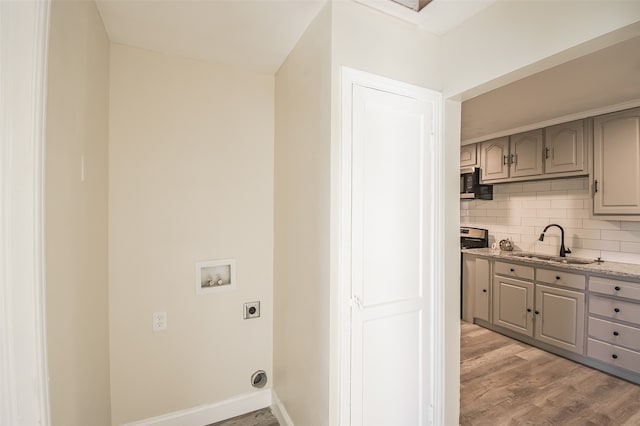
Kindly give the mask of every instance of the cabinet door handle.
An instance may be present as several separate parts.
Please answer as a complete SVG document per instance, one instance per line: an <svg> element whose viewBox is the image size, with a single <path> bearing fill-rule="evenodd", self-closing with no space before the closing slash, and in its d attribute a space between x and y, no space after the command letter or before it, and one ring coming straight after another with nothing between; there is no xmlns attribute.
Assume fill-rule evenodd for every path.
<svg viewBox="0 0 640 426"><path fill-rule="evenodd" d="M618 355L616 354L612 354L612 358L615 359L619 358L618 357Z"/></svg>
<svg viewBox="0 0 640 426"><path fill-rule="evenodd" d="M620 311L620 309L618 308L614 308L614 312L619 313Z"/></svg>
<svg viewBox="0 0 640 426"><path fill-rule="evenodd" d="M511 156L510 163L513 164L517 164L517 154L511 154Z"/></svg>
<svg viewBox="0 0 640 426"><path fill-rule="evenodd" d="M549 154L550 150L547 146L545 149L545 159L549 159Z"/></svg>
<svg viewBox="0 0 640 426"><path fill-rule="evenodd" d="M618 331L614 331L613 334L614 336L618 336L619 334L619 332Z"/></svg>
<svg viewBox="0 0 640 426"><path fill-rule="evenodd" d="M503 165L509 165L509 157L508 155L504 155L503 158Z"/></svg>
<svg viewBox="0 0 640 426"><path fill-rule="evenodd" d="M596 180L598 179L594 180L594 194L598 192L598 180Z"/></svg>
<svg viewBox="0 0 640 426"><path fill-rule="evenodd" d="M620 291L622 289L618 286L616 286L613 288L617 291Z"/></svg>

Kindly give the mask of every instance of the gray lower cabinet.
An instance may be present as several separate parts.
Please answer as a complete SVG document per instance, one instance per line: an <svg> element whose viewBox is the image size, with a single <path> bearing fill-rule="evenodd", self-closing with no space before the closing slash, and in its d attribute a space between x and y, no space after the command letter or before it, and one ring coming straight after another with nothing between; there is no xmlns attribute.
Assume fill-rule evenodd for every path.
<svg viewBox="0 0 640 426"><path fill-rule="evenodd" d="M557 353L640 384L640 282L625 281L606 277L596 277L559 267L551 268L535 265L479 256L474 261L474 319L478 319L482 325L515 337L522 336L523 341L553 352L558 348Z"/></svg>
<svg viewBox="0 0 640 426"><path fill-rule="evenodd" d="M640 374L640 284L631 282L598 277L591 277L589 284L589 309L587 355L591 358L636 374Z"/></svg>
<svg viewBox="0 0 640 426"><path fill-rule="evenodd" d="M493 324L530 337L550 345L579 354L584 354L585 316L585 296L584 292L586 279L583 275L511 263L496 261L493 294Z"/></svg>
<svg viewBox="0 0 640 426"><path fill-rule="evenodd" d="M532 315L534 295L534 284L531 282L519 280L502 276L496 275L494 279L493 304L493 324L532 337L533 335L533 315Z"/></svg>
<svg viewBox="0 0 640 426"><path fill-rule="evenodd" d="M475 262L475 291L474 310L473 317L487 322L491 322L491 311L490 307L491 297L491 263L488 259L482 258L477 258Z"/></svg>
<svg viewBox="0 0 640 426"><path fill-rule="evenodd" d="M585 293L575 291L536 284L535 296L536 304L534 312L536 316L535 323L535 338L546 343L580 354L584 353L584 337Z"/></svg>

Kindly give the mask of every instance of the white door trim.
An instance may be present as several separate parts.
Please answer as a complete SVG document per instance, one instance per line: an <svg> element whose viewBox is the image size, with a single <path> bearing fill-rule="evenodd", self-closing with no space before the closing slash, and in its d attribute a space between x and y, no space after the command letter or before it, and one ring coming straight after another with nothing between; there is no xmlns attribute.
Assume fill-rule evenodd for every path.
<svg viewBox="0 0 640 426"><path fill-rule="evenodd" d="M429 406L429 424L442 424L444 417L444 281L444 238L442 230L444 226L443 158L442 113L443 104L441 93L345 67L341 67L341 124L339 148L340 166L338 179L339 203L337 207L339 211L338 290L340 303L339 332L340 355L339 366L339 425L350 426L350 370L351 303L350 279L351 275L351 164L352 133L351 116L353 104L352 95L352 86L356 84L433 103L434 118L432 139L433 147L431 162L425 166L429 171L429 180L425 183L433 195L430 214L432 221L431 262L433 266L429 272L429 281L434 284L430 289L429 323L430 327L428 333L431 339L428 346L432 348L430 371L428 376L432 378Z"/></svg>
<svg viewBox="0 0 640 426"><path fill-rule="evenodd" d="M0 325L0 425L50 425L45 332L44 251L44 166L47 52L50 0L0 2Z"/></svg>

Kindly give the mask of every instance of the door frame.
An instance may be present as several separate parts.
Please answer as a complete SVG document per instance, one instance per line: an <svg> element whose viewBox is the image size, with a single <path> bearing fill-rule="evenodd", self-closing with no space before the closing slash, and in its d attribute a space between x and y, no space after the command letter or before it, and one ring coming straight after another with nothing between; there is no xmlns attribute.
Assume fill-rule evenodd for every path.
<svg viewBox="0 0 640 426"><path fill-rule="evenodd" d="M47 60L50 0L0 2L0 290L0 364L0 424L50 425L50 416L46 347L44 263L44 172Z"/></svg>
<svg viewBox="0 0 640 426"><path fill-rule="evenodd" d="M428 424L442 424L444 420L445 394L444 371L445 344L444 340L445 314L445 297L444 284L445 280L444 235L445 206L444 199L444 142L442 128L443 95L439 92L342 66L340 70L341 78L341 119L340 138L337 148L339 155L338 191L339 191L337 211L338 221L338 286L339 308L338 328L339 338L339 425L350 426L351 328L351 240L351 204L352 138L351 117L353 104L352 99L352 86L356 84L432 103L433 113L433 131L431 135L432 153L425 167L428 172L427 184L432 195L429 213L431 217L432 239L429 250L432 269L428 274L428 281L435 284L427 289L429 324L428 335L428 345L431 349L428 375L431 379L427 415Z"/></svg>

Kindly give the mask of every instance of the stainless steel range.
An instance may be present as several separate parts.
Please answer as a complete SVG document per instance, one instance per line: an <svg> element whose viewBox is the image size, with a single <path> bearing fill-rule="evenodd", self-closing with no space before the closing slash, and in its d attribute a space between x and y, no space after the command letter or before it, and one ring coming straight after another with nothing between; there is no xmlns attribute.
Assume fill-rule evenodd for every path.
<svg viewBox="0 0 640 426"><path fill-rule="evenodd" d="M488 230L479 228L465 227L460 227L460 241L461 249L478 248L483 248L488 247Z"/></svg>
<svg viewBox="0 0 640 426"><path fill-rule="evenodd" d="M460 227L460 245L462 250L473 248L484 248L488 247L488 230L479 228L467 227ZM460 303L460 317L463 318L464 308L464 293L463 282L464 260L461 255L460 287L460 294L461 298Z"/></svg>

